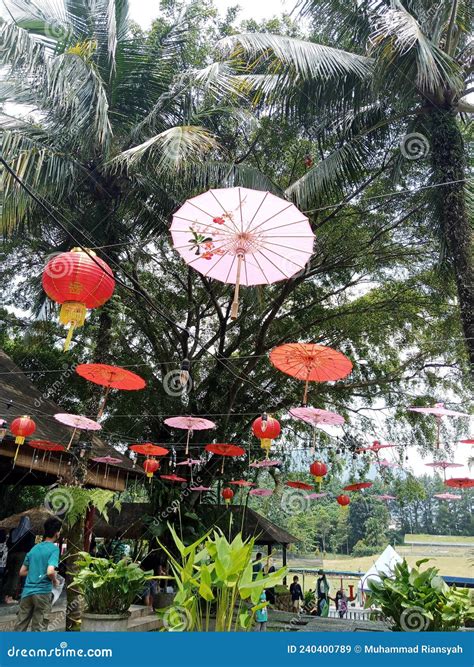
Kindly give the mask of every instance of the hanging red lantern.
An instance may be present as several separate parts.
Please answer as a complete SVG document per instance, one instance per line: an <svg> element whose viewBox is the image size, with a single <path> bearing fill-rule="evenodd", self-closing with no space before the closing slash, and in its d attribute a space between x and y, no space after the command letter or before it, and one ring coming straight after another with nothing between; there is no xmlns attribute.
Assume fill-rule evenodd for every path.
<svg viewBox="0 0 474 667"><path fill-rule="evenodd" d="M281 427L279 422L270 415L263 413L261 417L259 417L253 422L252 427L253 434L260 439L261 447L265 450L267 459L268 459L273 440L279 436L281 432Z"/></svg>
<svg viewBox="0 0 474 667"><path fill-rule="evenodd" d="M151 480L151 478L153 478L155 472L160 469L160 462L154 458L147 458L143 464L143 468L146 473L147 477Z"/></svg>
<svg viewBox="0 0 474 667"><path fill-rule="evenodd" d="M323 462L317 461L311 464L309 469L311 474L314 478L316 483L320 486L323 478L328 472L327 466Z"/></svg>
<svg viewBox="0 0 474 667"><path fill-rule="evenodd" d="M231 505L230 504L234 496L234 494L233 490L227 487L225 487L222 491L221 495L227 505Z"/></svg>
<svg viewBox="0 0 474 667"><path fill-rule="evenodd" d="M21 446L25 442L25 438L34 433L36 429L36 425L34 421L28 416L17 417L11 424L10 429L14 436L15 434L15 444L17 444L17 449L15 453L14 460L14 464L16 461L20 445Z"/></svg>
<svg viewBox="0 0 474 667"><path fill-rule="evenodd" d="M61 324L69 325L69 331L65 342L64 349L68 349L75 328L84 325L87 309L92 309L101 306L110 299L114 291L115 283L112 271L108 265L90 250L86 252L80 248L73 248L71 251L55 255L47 264L44 270L42 280L43 288L49 298L61 305L59 320Z"/></svg>
<svg viewBox="0 0 474 667"><path fill-rule="evenodd" d="M346 510L348 507L350 503L350 499L348 495L342 494L341 494L336 499L338 503L342 508Z"/></svg>

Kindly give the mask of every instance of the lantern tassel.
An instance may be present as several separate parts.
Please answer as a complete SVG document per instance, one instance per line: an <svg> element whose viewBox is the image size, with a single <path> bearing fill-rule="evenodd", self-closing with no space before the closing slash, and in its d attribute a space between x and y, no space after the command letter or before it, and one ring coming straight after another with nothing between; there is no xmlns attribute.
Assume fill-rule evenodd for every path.
<svg viewBox="0 0 474 667"><path fill-rule="evenodd" d="M70 347L70 343L71 343L75 327L76 326L72 323L71 323L65 340L63 349L64 351L68 351Z"/></svg>
<svg viewBox="0 0 474 667"><path fill-rule="evenodd" d="M18 445L15 454L13 464L14 466L16 463L16 462L20 447L22 443L21 443L19 444ZM15 443L17 441L16 439ZM23 440L24 442L24 437Z"/></svg>
<svg viewBox="0 0 474 667"><path fill-rule="evenodd" d="M244 258L244 254L240 252L237 256L237 268L236 281L233 302L231 308L231 313L230 315L232 320L237 319L239 306L239 300L240 282L242 262Z"/></svg>

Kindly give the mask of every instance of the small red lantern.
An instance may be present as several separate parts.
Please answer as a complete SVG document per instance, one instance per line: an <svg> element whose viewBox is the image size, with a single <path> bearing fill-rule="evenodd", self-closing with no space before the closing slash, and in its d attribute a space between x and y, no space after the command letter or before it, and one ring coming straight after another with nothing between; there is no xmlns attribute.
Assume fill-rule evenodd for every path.
<svg viewBox="0 0 474 667"><path fill-rule="evenodd" d="M61 324L69 325L69 331L65 342L64 349L68 349L75 328L84 325L87 309L92 309L103 305L112 296L115 286L115 282L112 271L108 265L90 250L86 252L80 248L73 248L71 251L55 255L47 264L44 270L42 280L43 288L49 298L61 305L59 320Z"/></svg>
<svg viewBox="0 0 474 667"><path fill-rule="evenodd" d="M345 510L347 509L350 503L350 499L348 495L342 494L341 494L336 499L339 505Z"/></svg>
<svg viewBox="0 0 474 667"><path fill-rule="evenodd" d="M15 442L18 446L14 458L14 462L16 462L17 457L20 446L25 442L25 438L34 433L36 429L36 425L34 421L28 416L23 416L15 419L11 424L10 429L14 436L15 434Z"/></svg>
<svg viewBox="0 0 474 667"><path fill-rule="evenodd" d="M234 494L233 490L227 487L225 487L222 491L221 495L227 505L231 505L230 504L234 496Z"/></svg>
<svg viewBox="0 0 474 667"><path fill-rule="evenodd" d="M309 469L311 474L314 478L316 482L320 485L324 476L327 474L328 470L326 465L323 462L317 461L310 465Z"/></svg>
<svg viewBox="0 0 474 667"><path fill-rule="evenodd" d="M305 165L307 168L311 168L313 166L314 162L312 157L310 156L312 155L307 154L305 157L304 161Z"/></svg>
<svg viewBox="0 0 474 667"><path fill-rule="evenodd" d="M257 418L252 425L252 430L255 436L260 439L262 449L264 449L266 453L266 458L268 459L273 439L277 438L281 432L281 427L279 422L270 415L263 413L261 417Z"/></svg>
<svg viewBox="0 0 474 667"><path fill-rule="evenodd" d="M153 478L155 472L160 469L160 462L154 458L147 458L143 464L143 468L146 473L147 477L151 480L151 478Z"/></svg>

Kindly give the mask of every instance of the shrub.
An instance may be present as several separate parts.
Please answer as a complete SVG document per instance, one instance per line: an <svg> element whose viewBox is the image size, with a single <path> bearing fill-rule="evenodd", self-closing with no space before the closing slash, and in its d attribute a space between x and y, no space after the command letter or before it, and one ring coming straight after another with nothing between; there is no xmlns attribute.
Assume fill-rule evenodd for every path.
<svg viewBox="0 0 474 667"><path fill-rule="evenodd" d="M394 567L393 577L380 573L381 582L369 581L369 591L366 607L376 605L380 609L395 631L431 631L456 630L474 618L474 608L472 604L469 589L460 589L448 586L439 574L439 570L433 566L421 572L419 566L431 559L423 559L416 562L416 568L410 569L405 559Z"/></svg>
<svg viewBox="0 0 474 667"><path fill-rule="evenodd" d="M379 546L370 545L366 544L364 540L359 540L354 546L351 554L355 557L359 557L370 556L381 552L381 547Z"/></svg>

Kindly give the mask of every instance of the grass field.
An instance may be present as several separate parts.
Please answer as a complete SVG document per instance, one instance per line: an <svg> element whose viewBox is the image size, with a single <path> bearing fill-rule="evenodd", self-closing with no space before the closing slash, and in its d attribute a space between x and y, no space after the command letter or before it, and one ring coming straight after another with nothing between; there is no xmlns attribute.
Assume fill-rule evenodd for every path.
<svg viewBox="0 0 474 667"><path fill-rule="evenodd" d="M474 546L474 537L466 536L453 536L439 535L417 534L405 534L405 542L409 541L420 542L427 542L441 544L451 543L456 543L470 545Z"/></svg>

